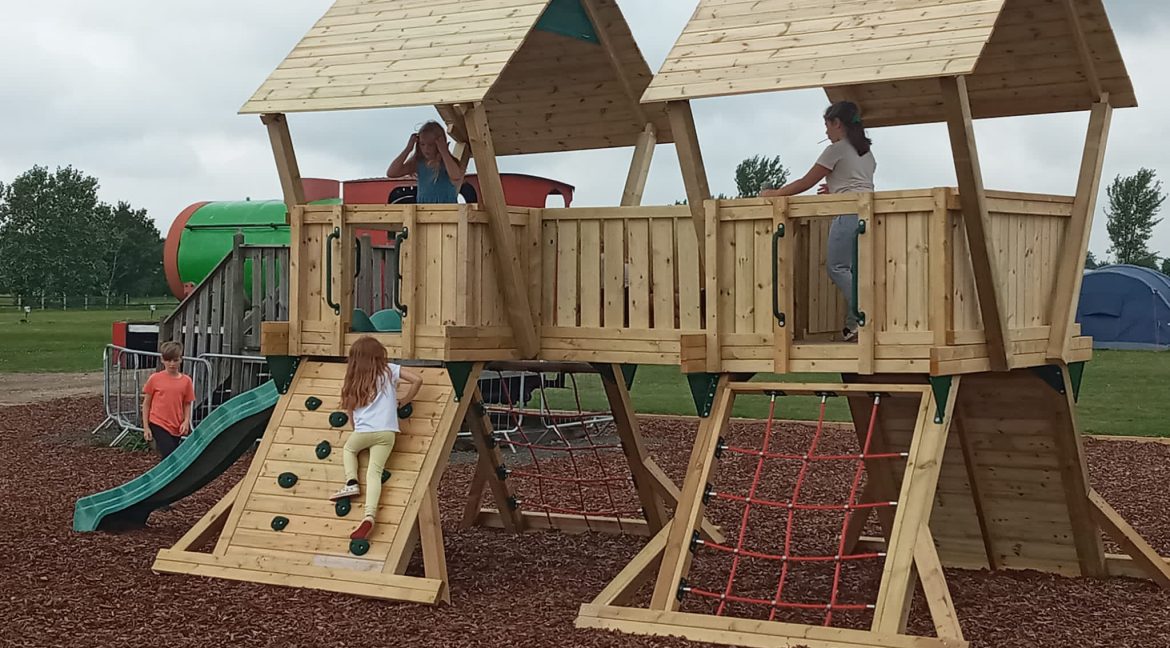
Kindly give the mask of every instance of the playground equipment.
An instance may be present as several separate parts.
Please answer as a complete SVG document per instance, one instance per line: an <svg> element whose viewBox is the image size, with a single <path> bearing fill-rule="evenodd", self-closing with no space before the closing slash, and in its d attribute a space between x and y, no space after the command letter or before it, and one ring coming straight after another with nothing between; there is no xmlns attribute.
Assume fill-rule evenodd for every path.
<svg viewBox="0 0 1170 648"><path fill-rule="evenodd" d="M705 0L654 82L614 0L577 0L367 5L341 0L334 5L242 108L260 115L270 135L290 223L289 322L263 322L262 352L297 363L246 479L175 547L160 553L154 569L429 602L445 596L445 567L434 491L455 435L466 420L480 451L479 482L492 491L502 527L519 530L541 518L516 506L475 385L489 362L587 363L601 373L651 541L578 617L579 625L755 646L965 646L942 567L1021 568L1094 576L1138 572L1170 588L1170 566L1089 486L1074 405L1091 342L1073 321L1112 108L1136 104L1100 0L885 0L867 3ZM858 100L871 127L936 121L948 124L959 187L770 199L711 200L689 100L701 96L825 86L830 97ZM304 193L284 112L436 105L464 160L475 157L481 202L461 205L310 205ZM376 537L366 546L352 546L325 495L340 478L331 455L312 452L340 440L346 422L334 414L344 365L333 361L363 334L375 335L393 357L444 363L427 373L427 394L403 436L418 442L399 454ZM1090 110L1088 134L1075 197L990 191L983 187L972 118ZM497 166L497 155L635 146L620 208L560 209L508 205ZM702 422L682 489L664 477L643 449L624 371L636 364L677 364L687 373ZM819 453L820 425L800 453L774 450L774 420L759 439L723 440L734 399L756 395L776 402L793 395L848 399L860 440L855 451ZM398 238L401 332L353 332L358 265L351 239L363 229L382 229ZM855 273L860 334L856 344L831 340L845 306L820 269L828 222L844 213L860 215ZM685 207L639 207L654 143L674 141L689 198ZM804 502L799 494L811 464L845 464L841 501ZM841 516L839 531L811 554L788 542L809 510ZM804 563L825 563L835 573L821 600L784 599ZM777 586L761 597L736 590L736 571L761 561L777 571ZM755 545L749 511L783 511L785 543ZM938 637L907 636L905 625L916 583L921 584ZM747 494L719 491L715 466L739 459L756 475ZM714 553L733 556L722 590L693 579L692 563ZM840 371L839 384L752 383L745 374ZM703 519L706 505L744 506L743 523L726 536ZM790 494L760 495L761 474L776 462L793 467ZM880 565L877 575L842 596L841 577L857 565ZM405 577L404 564L421 541L426 576ZM679 610L695 598L719 602L708 614ZM883 536L862 538L865 519L876 511ZM1121 545L1127 557L1105 555L1101 531ZM590 527L579 511L550 526ZM654 583L648 603L634 598L640 585ZM192 551L218 534L212 554Z"/></svg>

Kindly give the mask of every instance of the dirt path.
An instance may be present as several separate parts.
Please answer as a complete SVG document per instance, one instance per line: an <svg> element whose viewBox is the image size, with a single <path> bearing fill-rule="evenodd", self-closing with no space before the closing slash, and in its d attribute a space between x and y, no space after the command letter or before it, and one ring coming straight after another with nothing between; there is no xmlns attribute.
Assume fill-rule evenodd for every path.
<svg viewBox="0 0 1170 648"><path fill-rule="evenodd" d="M99 395L102 393L102 372L92 372L90 373L0 373L0 406L16 405L67 397Z"/></svg>

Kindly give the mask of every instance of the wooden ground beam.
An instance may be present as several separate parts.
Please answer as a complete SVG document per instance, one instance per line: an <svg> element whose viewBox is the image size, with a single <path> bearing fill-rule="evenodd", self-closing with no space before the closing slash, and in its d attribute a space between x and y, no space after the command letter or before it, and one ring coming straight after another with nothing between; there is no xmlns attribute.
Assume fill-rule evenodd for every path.
<svg viewBox="0 0 1170 648"><path fill-rule="evenodd" d="M199 549L207 542L216 537L221 533L240 492L243 481L234 485L230 491L218 502L190 529L179 539L171 549L177 551L194 551Z"/></svg>
<svg viewBox="0 0 1170 648"><path fill-rule="evenodd" d="M529 303L527 282L522 275L522 267L513 234L489 126L486 108L478 101L467 112L465 121L480 184L480 203L492 216L488 219L489 229L495 249L493 257L505 303L505 307L514 338L521 353L525 358L534 358L540 349L540 340Z"/></svg>
<svg viewBox="0 0 1170 648"><path fill-rule="evenodd" d="M1088 496L1094 517L1100 526L1123 550L1143 572L1163 589L1170 590L1170 564L1167 559L1160 556L1117 511L1094 490L1090 489Z"/></svg>
<svg viewBox="0 0 1170 648"><path fill-rule="evenodd" d="M990 236L990 220L975 137L965 77L939 77L958 182L964 225L969 245L978 299L992 371L1008 371L1006 313L1001 302L997 277L1000 267L995 261L995 254Z"/></svg>

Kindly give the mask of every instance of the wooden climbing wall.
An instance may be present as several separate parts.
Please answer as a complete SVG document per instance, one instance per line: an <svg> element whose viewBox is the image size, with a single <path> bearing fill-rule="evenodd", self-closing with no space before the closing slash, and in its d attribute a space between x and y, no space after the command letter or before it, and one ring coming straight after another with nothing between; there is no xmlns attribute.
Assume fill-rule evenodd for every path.
<svg viewBox="0 0 1170 648"><path fill-rule="evenodd" d="M945 454L930 525L943 565L958 567L1033 569L1067 575L1081 575L1083 559L1088 572L1095 556L1102 556L1099 534L1086 509L1084 460L1072 416L1072 401L1037 373L1049 368L997 374L974 374L963 377ZM881 405L879 423L883 439L890 448L904 451L908 449L917 411L892 398ZM894 460L895 474L900 476L905 462ZM1053 380L1061 381L1060 373L1052 371Z"/></svg>
<svg viewBox="0 0 1170 648"><path fill-rule="evenodd" d="M425 383L412 405L413 413L401 421L401 429L386 467L390 474L383 487L367 553L357 556L351 551L350 534L362 520L364 498L369 489L365 475L368 453L359 454L362 495L351 499L349 512L342 516L329 496L345 483L342 446L353 428L350 421L337 428L330 424L330 415L340 410L340 395L346 364L338 362L302 362L290 387L277 406L247 475L238 487L212 555L198 554L182 546L161 552L154 571L177 572L342 591L377 597L433 602L442 595L443 585L428 572L426 579L401 576L420 536L425 545L438 531L437 509L432 490L445 464L457 429L456 410L463 411L452 397L453 389L444 369L417 369ZM287 525L279 530L272 528L275 517L287 518ZM295 484L281 484L280 475L296 475ZM330 452L320 458L317 446L327 441ZM311 410L307 400L313 396L322 402Z"/></svg>

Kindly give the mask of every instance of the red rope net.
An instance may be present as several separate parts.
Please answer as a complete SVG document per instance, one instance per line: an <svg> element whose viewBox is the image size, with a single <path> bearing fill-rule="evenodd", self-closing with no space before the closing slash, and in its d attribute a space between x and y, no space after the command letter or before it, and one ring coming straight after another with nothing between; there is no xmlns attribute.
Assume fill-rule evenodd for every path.
<svg viewBox="0 0 1170 648"><path fill-rule="evenodd" d="M781 436L776 420L779 393L769 393L769 413L758 448L720 440L717 452L718 461L740 460L735 467L744 473L749 466L752 474L745 493L720 492L709 485L704 494L708 514L716 515L719 503L743 507L725 544L702 540L696 532L691 549L697 553L704 547L730 560L722 587L704 587L684 580L679 587L680 599L688 593L713 604L715 615L728 615L731 605L741 605L757 611L752 617L767 612L767 620L793 620L832 625L834 613L872 610L877 588L871 585L876 572L879 576L883 552L847 552L846 541L854 512L893 507L897 502L859 502L866 462L904 457L904 453L871 453L881 397L874 395L868 424L858 452L818 452L825 441L825 415L829 394L820 394L818 419L804 452L773 451ZM810 501L806 494L815 467L826 467L830 488L819 482L814 491L838 496L842 480L849 487L842 501ZM820 538L795 542L803 515L818 515L815 532ZM860 579L846 587L845 569L863 569L869 564L869 588ZM719 579L718 570L692 570L692 579ZM794 569L819 566L832 572L794 576ZM754 523L768 528L764 533L750 533ZM872 599L859 600L862 590L872 591ZM769 497L768 489L785 491ZM790 447L801 439L785 439ZM836 516L841 519L832 522L826 516Z"/></svg>
<svg viewBox="0 0 1170 648"><path fill-rule="evenodd" d="M642 514L625 460L623 448L610 414L606 412L588 411L582 406L581 390L576 373L565 373L556 381L569 391L574 410L554 410L550 404L551 391L542 374L495 371L498 389L487 408L492 417L497 442L512 451L505 478L512 480L517 504L522 510L543 513L552 527L554 515L577 516L589 524L604 519L611 530L614 523L624 533L623 519L641 518ZM531 396L520 376L533 382L538 401L536 408L525 407ZM490 381L494 372L485 374Z"/></svg>

